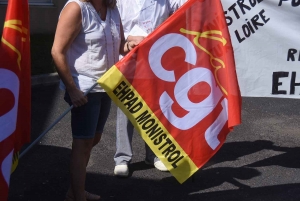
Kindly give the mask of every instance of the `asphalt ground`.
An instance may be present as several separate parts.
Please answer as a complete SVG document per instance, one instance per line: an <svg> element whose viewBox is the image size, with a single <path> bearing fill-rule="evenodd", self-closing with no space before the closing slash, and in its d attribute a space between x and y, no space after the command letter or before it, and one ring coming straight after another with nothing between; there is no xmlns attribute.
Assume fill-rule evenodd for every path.
<svg viewBox="0 0 300 201"><path fill-rule="evenodd" d="M300 201L300 150L299 146L300 140L300 113L299 106L300 100L292 99L266 98L243 98L242 113L242 124L229 134L226 142L217 154L202 168L183 184L179 184L170 173L160 172L154 168L144 164L144 144L137 132L134 136L133 143L133 160L130 166L130 176L126 178L118 178L113 175L114 164L113 157L115 150L115 130L116 106L112 104L110 113L101 142L93 150L87 169L87 175L86 190L101 195L105 201L233 201ZM11 175L9 201L63 201L69 185L69 160L71 149L70 115L69 113L47 133L42 140L21 158L17 170ZM58 85L45 82L46 84L32 85L32 142L69 107L63 100L63 92L58 89Z"/></svg>

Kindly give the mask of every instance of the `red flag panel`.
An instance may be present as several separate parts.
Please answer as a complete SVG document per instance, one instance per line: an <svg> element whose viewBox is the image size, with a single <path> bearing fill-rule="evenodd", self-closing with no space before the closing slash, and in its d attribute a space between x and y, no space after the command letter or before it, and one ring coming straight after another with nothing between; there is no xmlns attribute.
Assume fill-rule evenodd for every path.
<svg viewBox="0 0 300 201"><path fill-rule="evenodd" d="M98 80L117 104L126 114L141 134L143 138L171 172L180 182L184 181L198 169L202 167L219 149L225 141L227 135L234 126L240 124L241 100L236 74L232 47L221 3L219 0L190 0L152 33L137 47L119 62L102 78ZM121 79L116 81L111 79ZM140 109L135 111L135 107Z"/></svg>
<svg viewBox="0 0 300 201"><path fill-rule="evenodd" d="M1 189L0 200L6 200L7 198L8 188L10 175L10 171L12 163L12 153L20 151L23 144L30 141L31 107L31 89L30 50L29 14L28 0L9 0L8 3L5 21L0 46L0 120L0 163L2 167L0 174L0 183Z"/></svg>

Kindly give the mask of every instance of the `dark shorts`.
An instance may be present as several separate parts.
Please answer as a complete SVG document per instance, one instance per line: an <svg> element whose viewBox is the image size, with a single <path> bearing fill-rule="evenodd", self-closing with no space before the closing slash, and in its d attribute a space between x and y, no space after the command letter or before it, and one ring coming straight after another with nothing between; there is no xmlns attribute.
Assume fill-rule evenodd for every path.
<svg viewBox="0 0 300 201"><path fill-rule="evenodd" d="M95 133L103 133L104 126L107 120L109 113L111 105L111 100L107 93L103 92L97 92L95 93L90 93L87 95L88 101L85 105L78 107L74 107L71 111L71 122L72 132L73 138L80 139L87 139L95 137ZM68 93L66 91L64 99L70 106L72 103Z"/></svg>

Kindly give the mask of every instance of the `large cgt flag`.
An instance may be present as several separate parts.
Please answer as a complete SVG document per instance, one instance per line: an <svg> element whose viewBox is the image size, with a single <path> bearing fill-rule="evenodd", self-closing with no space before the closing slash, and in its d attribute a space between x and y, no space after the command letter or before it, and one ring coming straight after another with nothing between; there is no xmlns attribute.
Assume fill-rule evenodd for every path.
<svg viewBox="0 0 300 201"><path fill-rule="evenodd" d="M146 38L143 42L109 70L98 82L106 91L117 105L121 108L137 129L142 137L181 184L206 163L221 147L231 129L241 123L241 98L236 75L233 52L227 27L220 0L190 0Z"/></svg>
<svg viewBox="0 0 300 201"><path fill-rule="evenodd" d="M30 78L31 74L30 67L30 44L29 21L29 13L28 0L9 0L8 3L6 15L0 46L0 168L0 200L7 200L9 182L11 170L16 167L12 167L12 160L14 153L17 154L20 150L23 144L30 141L31 97L31 83Z"/></svg>

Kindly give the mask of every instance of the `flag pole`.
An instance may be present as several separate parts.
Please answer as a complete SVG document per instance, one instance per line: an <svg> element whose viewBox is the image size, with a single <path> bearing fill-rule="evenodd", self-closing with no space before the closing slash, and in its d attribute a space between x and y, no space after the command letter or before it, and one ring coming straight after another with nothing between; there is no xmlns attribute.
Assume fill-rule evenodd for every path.
<svg viewBox="0 0 300 201"><path fill-rule="evenodd" d="M27 153L34 145L40 141L40 139L44 137L48 132L50 130L67 114L74 106L72 105L66 110L64 110L66 111L54 121L48 128L44 130L42 134L29 145L24 151L20 154L19 159ZM95 84L84 93L84 97L85 96L99 83L96 82Z"/></svg>

